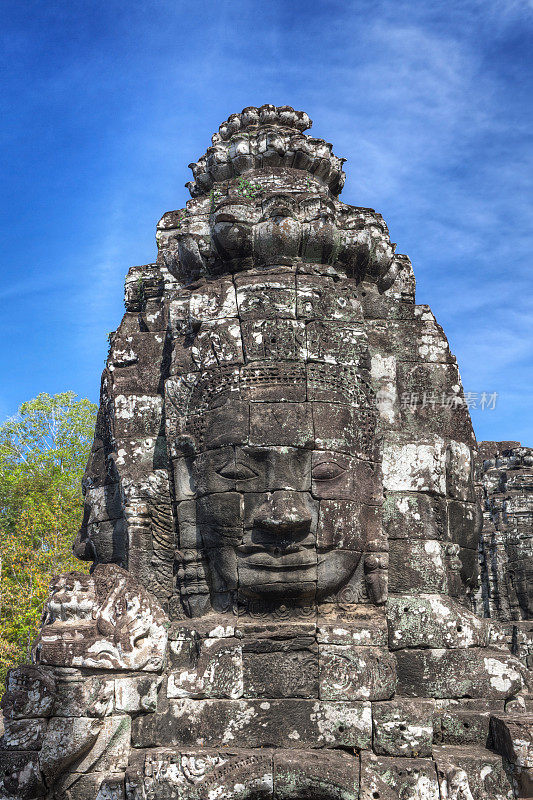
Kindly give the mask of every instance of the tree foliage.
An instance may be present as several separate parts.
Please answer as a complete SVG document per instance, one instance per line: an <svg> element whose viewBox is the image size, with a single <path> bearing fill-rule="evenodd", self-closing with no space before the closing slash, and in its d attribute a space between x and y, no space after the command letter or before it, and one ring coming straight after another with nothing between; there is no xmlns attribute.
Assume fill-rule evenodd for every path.
<svg viewBox="0 0 533 800"><path fill-rule="evenodd" d="M52 576L72 569L81 570L87 569L72 554L71 547L81 520L83 505L81 482L92 441L97 407L86 399L78 400L72 391L51 396L43 393L20 407L18 413L0 426L0 688L8 668L29 658L31 644L37 629Z"/></svg>

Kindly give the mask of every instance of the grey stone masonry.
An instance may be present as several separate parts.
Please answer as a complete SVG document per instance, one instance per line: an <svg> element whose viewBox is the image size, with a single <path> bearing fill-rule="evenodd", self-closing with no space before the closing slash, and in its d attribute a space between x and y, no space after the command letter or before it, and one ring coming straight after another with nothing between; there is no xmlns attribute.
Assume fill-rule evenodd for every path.
<svg viewBox="0 0 533 800"><path fill-rule="evenodd" d="M409 257L397 253L383 218L375 210L342 204L343 162L328 143L303 133L312 123L304 112L267 105L230 115L192 170L191 198L183 209L166 213L157 226L158 260L129 270L123 320L111 338L93 447L83 482L85 510L74 553L93 564L91 574L71 573L55 579L29 665L10 671L3 703L5 729L0 744L0 797L9 800L505 800L531 797L531 678L528 648L509 633L509 624L526 626L531 616L531 528L527 534L529 451L521 447L475 475L477 448L455 358L429 307L415 304L415 280ZM481 591L478 548L483 525L479 491L484 493L486 522L502 532L497 504L505 497L505 564L497 578L507 586L500 613L493 613L496 591L483 564Z"/></svg>

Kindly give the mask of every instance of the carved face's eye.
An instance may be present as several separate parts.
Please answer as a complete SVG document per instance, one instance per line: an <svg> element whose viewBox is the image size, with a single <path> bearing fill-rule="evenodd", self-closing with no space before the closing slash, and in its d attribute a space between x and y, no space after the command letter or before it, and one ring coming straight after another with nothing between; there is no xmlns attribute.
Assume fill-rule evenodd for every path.
<svg viewBox="0 0 533 800"><path fill-rule="evenodd" d="M319 481L324 480L330 480L338 477L345 472L345 468L336 462L334 461L325 461L316 465L313 469L312 474L312 478Z"/></svg>
<svg viewBox="0 0 533 800"><path fill-rule="evenodd" d="M235 463L233 462L229 462L217 471L220 476L227 479L238 480L248 480L257 477L258 473L257 473L247 465L240 462Z"/></svg>

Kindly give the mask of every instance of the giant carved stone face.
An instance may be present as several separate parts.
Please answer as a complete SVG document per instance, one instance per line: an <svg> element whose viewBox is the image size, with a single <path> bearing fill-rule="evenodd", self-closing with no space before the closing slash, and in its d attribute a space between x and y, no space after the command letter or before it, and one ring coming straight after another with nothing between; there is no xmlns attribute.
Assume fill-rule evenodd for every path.
<svg viewBox="0 0 533 800"><path fill-rule="evenodd" d="M380 517L381 485L375 430L375 411L368 373L366 338L353 281L344 281L340 287L328 277L286 274L236 277L235 303L239 314L231 317L233 283L225 279L192 291L182 325L174 319L177 332L172 368L179 374L167 381L168 421L174 441L174 476L182 554L200 551L207 569L211 595L220 597L259 598L305 602L330 598L348 585L357 570L363 569L364 554L382 550ZM193 324L191 308L197 313Z"/></svg>

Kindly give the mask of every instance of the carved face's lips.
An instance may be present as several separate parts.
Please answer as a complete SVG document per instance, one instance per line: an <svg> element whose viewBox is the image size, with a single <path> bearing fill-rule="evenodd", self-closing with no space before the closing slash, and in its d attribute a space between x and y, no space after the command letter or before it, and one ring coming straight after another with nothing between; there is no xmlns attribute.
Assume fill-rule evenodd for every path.
<svg viewBox="0 0 533 800"><path fill-rule="evenodd" d="M294 545L284 548L279 548L273 547L268 549L256 546L241 546L237 547L237 552L245 562L248 568L278 572L288 570L307 570L312 568L316 568L316 558L312 559L312 551L308 548L299 547Z"/></svg>

